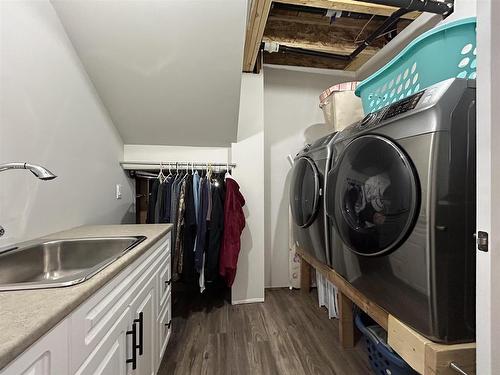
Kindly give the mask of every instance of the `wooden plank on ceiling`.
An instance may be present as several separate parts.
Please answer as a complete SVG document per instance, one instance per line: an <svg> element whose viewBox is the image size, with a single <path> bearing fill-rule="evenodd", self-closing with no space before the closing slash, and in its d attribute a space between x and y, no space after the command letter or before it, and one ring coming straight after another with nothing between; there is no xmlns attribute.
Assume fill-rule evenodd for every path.
<svg viewBox="0 0 500 375"><path fill-rule="evenodd" d="M342 11L347 11L368 14L386 16L390 16L398 8L382 5L362 2L355 0L280 0L276 2L288 4L298 5ZM416 18L421 14L418 12L411 12L401 17L405 19L414 19Z"/></svg>
<svg viewBox="0 0 500 375"><path fill-rule="evenodd" d="M247 27L244 50L243 69L244 72L252 72L254 68L265 27L271 6L272 0L253 0Z"/></svg>
<svg viewBox="0 0 500 375"><path fill-rule="evenodd" d="M272 53L264 52L264 64L281 65L293 66L308 67L327 69L331 69L344 70L346 66L347 62L342 60L320 57L297 54L289 53L280 53L282 52Z"/></svg>
<svg viewBox="0 0 500 375"><path fill-rule="evenodd" d="M347 55L354 51L357 46L365 37L369 35L370 30L361 32L361 30L366 21L358 23L358 29L348 28L344 28L336 24L330 25L308 24L303 24L273 19L269 19L264 32L263 41L268 42L274 42L291 47L301 48L331 53ZM385 44L383 39L374 41L373 45L366 48L374 53Z"/></svg>
<svg viewBox="0 0 500 375"><path fill-rule="evenodd" d="M364 65L370 59L376 54L377 50L366 48L346 66L345 70L350 71L356 71Z"/></svg>

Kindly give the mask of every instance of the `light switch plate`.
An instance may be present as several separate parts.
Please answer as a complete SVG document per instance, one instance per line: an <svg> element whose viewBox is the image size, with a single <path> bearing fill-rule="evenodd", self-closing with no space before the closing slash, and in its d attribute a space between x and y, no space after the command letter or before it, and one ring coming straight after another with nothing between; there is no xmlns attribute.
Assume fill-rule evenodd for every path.
<svg viewBox="0 0 500 375"><path fill-rule="evenodd" d="M116 199L120 199L122 198L122 194L121 191L122 185L120 184L116 184Z"/></svg>

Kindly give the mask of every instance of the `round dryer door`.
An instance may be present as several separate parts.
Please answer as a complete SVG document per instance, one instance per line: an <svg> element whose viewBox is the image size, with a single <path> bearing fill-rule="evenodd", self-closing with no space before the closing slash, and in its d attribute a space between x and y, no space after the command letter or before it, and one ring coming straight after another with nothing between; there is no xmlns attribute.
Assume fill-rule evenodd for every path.
<svg viewBox="0 0 500 375"><path fill-rule="evenodd" d="M290 205L292 214L295 224L303 228L310 226L316 217L319 207L320 183L319 173L315 164L309 157L301 157L294 162L291 184L290 199Z"/></svg>
<svg viewBox="0 0 500 375"><path fill-rule="evenodd" d="M343 241L353 252L363 256L373 256L386 254L396 249L407 237L413 228L420 204L420 190L418 180L412 164L404 152L393 142L385 138L375 135L366 135L355 139L347 146L337 162L334 179L334 197L335 201L333 215L338 232Z"/></svg>

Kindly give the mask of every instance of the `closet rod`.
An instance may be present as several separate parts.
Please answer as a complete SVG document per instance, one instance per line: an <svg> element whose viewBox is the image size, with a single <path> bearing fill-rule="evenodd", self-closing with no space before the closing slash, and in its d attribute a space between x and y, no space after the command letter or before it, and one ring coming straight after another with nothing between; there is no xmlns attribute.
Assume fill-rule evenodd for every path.
<svg viewBox="0 0 500 375"><path fill-rule="evenodd" d="M181 169L190 168L193 164L195 169L204 168L208 166L215 167L226 167L235 168L237 164L233 163L226 163L216 162L218 163L210 162L202 162L180 161L159 161L155 162L139 161L123 161L119 164L126 167L125 169L134 169L127 166L134 165L157 166L159 170L161 164L167 170L169 166L173 169L181 167Z"/></svg>

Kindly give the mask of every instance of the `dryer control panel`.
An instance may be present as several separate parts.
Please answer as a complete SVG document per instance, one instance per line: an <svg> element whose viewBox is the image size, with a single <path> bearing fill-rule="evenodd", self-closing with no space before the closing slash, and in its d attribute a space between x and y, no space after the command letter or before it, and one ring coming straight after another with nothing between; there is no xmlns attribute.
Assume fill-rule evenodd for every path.
<svg viewBox="0 0 500 375"><path fill-rule="evenodd" d="M401 100L395 103L388 107L382 109L376 112L370 113L363 118L359 123L357 127L360 129L365 128L371 126L375 126L384 120L391 118L409 111L414 109L417 105L422 97L425 91L421 91L411 96Z"/></svg>
<svg viewBox="0 0 500 375"><path fill-rule="evenodd" d="M385 112L381 120L389 119L390 118L406 112L415 108L424 93L424 90L413 95L399 101L390 106Z"/></svg>

